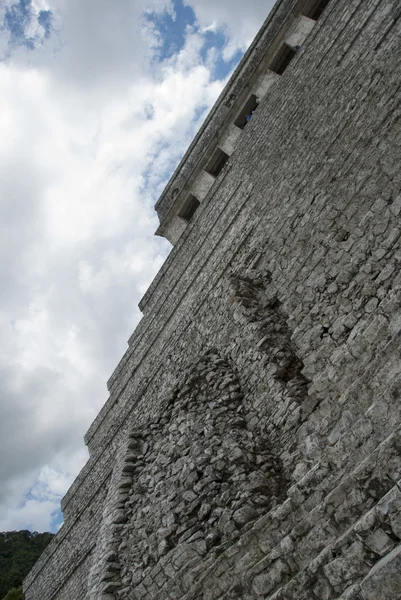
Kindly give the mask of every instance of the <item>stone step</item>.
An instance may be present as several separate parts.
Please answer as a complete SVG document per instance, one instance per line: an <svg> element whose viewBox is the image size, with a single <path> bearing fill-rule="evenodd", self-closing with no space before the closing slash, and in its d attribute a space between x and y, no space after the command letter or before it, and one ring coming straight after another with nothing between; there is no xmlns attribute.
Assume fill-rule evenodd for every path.
<svg viewBox="0 0 401 600"><path fill-rule="evenodd" d="M337 600L401 600L401 545L399 545L378 561L361 583L353 586L344 592Z"/></svg>
<svg viewBox="0 0 401 600"><path fill-rule="evenodd" d="M207 580L211 579L223 589L227 590L239 576L245 589L255 582L261 597L270 598L267 594L272 582L291 577L291 581L274 593L270 600L311 599L302 590L309 581L322 582L319 598L331 600L344 590L335 590L335 585L340 586L342 576L336 573L340 567L345 569L352 557L358 563L358 556L367 557L371 564L362 561L361 573L356 572L351 576L360 579L365 576L375 561L390 548L397 536L401 537L399 508L401 511L401 492L395 480L386 474L386 468L390 470L393 478L400 472L401 464L401 430L392 434L358 465L351 474L343 479L322 498L313 493L307 498L303 497L302 479L298 484L299 494L294 494L282 504L257 521L235 546L231 547L212 564L201 570L196 569L187 575L187 581L192 583L192 589L185 595L185 599L196 598L200 589L207 588ZM321 475L320 466L315 465L305 477L308 482ZM354 582L345 579L343 583L347 586ZM390 527L393 537L386 535ZM350 556L342 556L350 548ZM292 564L287 564L290 555L293 559ZM361 495L364 490L368 500ZM259 540L256 546L255 537Z"/></svg>
<svg viewBox="0 0 401 600"><path fill-rule="evenodd" d="M289 491L289 495L297 495L301 492L304 496L313 493L318 486L322 491L327 490L346 473L355 469L356 465L364 461L389 435L389 424L396 424L401 423L401 404L397 402L390 402L388 398L380 396L358 418L349 402L344 405L343 410L338 416L331 429L325 433L326 438L323 449L309 457L312 465L306 474L293 484ZM320 445L312 434L310 441L311 446ZM307 460L309 448L307 443L304 449ZM322 425L320 437L325 429ZM332 473L327 473L330 468Z"/></svg>
<svg viewBox="0 0 401 600"><path fill-rule="evenodd" d="M277 578L279 569L283 570L285 555L281 564L276 561L272 563L272 569L263 571L262 575L253 578L253 592L268 600L291 600L296 597L300 600L307 600L312 597L320 598L324 600L385 600L396 600L401 597L401 547L399 543L401 536L401 489L396 485L371 509L341 536L327 547L305 568L294 576L283 586L270 595L266 595L266 590ZM292 558L296 558L293 548Z"/></svg>

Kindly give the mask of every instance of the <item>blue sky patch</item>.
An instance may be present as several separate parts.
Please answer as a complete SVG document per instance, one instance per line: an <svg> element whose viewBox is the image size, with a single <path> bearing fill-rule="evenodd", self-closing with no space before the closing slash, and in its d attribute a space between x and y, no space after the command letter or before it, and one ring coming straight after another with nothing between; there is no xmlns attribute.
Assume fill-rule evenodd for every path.
<svg viewBox="0 0 401 600"><path fill-rule="evenodd" d="M31 12L31 0L20 0L19 3L12 6L6 10L4 20L4 26L11 34L11 44L16 45L25 45L29 47L33 47L32 41L25 39L25 27L30 22Z"/></svg>
<svg viewBox="0 0 401 600"><path fill-rule="evenodd" d="M3 27L10 32L11 36L10 41L10 46L24 46L30 49L35 49L35 39L26 37L25 32L27 27L33 18L37 19L39 23L44 29L45 37L49 37L51 32L52 24L52 15L51 11L41 11L37 17L35 15L32 8L32 4L31 0L19 0L19 2L6 9L4 18Z"/></svg>
<svg viewBox="0 0 401 600"><path fill-rule="evenodd" d="M51 525L50 530L52 533L56 533L64 522L63 514L62 514L61 510L57 510L56 512L52 513Z"/></svg>
<svg viewBox="0 0 401 600"><path fill-rule="evenodd" d="M215 31L201 31L196 21L196 16L192 8L183 4L183 0L175 0L174 5L175 17L165 11L163 14L147 13L144 18L152 25L157 33L160 44L158 51L158 60L162 61L167 60L180 51L185 46L186 36L189 27L196 33L200 33L204 40L204 45L201 51L201 58L204 63L207 59L207 54L211 48L217 49L216 63L212 72L212 80L224 80L231 72L241 58L243 53L239 51L235 54L231 60L227 62L223 59L223 51L227 43L227 37L225 31L222 29Z"/></svg>
<svg viewBox="0 0 401 600"><path fill-rule="evenodd" d="M145 18L154 26L160 38L161 45L159 50L161 61L170 58L184 47L185 41L185 35L187 27L195 25L195 15L191 7L185 6L181 0L174 1L175 19L167 11L162 14L151 13L147 13Z"/></svg>
<svg viewBox="0 0 401 600"><path fill-rule="evenodd" d="M44 28L45 32L45 36L46 38L50 36L52 28L52 15L51 11L40 11L40 12L38 16L38 21L40 25Z"/></svg>
<svg viewBox="0 0 401 600"><path fill-rule="evenodd" d="M216 31L207 31L202 34L205 39L205 45L201 53L202 58L205 62L207 56L207 52L212 48L216 48L218 52L217 59L213 73L213 79L221 80L226 78L237 65L243 54L241 51L237 51L231 60L227 62L223 59L223 52L227 42L227 38L223 30L218 30Z"/></svg>

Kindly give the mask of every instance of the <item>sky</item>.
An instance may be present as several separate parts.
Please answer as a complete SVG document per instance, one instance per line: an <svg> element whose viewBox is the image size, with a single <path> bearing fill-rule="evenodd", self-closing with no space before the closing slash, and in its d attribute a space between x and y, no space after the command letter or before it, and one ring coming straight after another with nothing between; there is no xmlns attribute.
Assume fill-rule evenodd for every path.
<svg viewBox="0 0 401 600"><path fill-rule="evenodd" d="M82 438L107 398L106 382L128 346L127 341L141 317L137 304L172 248L165 239L153 236L159 222L153 207L169 178L242 55L274 4L268 0L183 0L0 0L0 455L0 530L56 531L62 522L60 500L88 458Z"/></svg>

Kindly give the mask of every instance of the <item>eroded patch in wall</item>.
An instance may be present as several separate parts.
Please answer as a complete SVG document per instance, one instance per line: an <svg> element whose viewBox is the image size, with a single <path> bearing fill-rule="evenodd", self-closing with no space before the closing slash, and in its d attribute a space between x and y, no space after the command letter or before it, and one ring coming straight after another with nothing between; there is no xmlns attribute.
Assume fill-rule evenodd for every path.
<svg viewBox="0 0 401 600"><path fill-rule="evenodd" d="M154 598L168 590L168 597L176 597L176 593L182 594L183 585L188 591L201 575L207 560L213 560L239 539L258 517L268 511L285 497L288 485L280 463L266 440L249 429L242 413L242 391L235 370L216 350L210 349L189 369L164 403L159 419L140 432L132 431L128 444L121 484L120 527L121 542L116 555L111 557L119 566L119 572L109 573L108 594L112 591L114 581L115 592L120 599L143 598ZM179 581L180 591L173 591Z"/></svg>
<svg viewBox="0 0 401 600"><path fill-rule="evenodd" d="M230 278L231 294L228 302L232 306L234 319L240 324L243 329L244 337L249 337L256 351L268 355L270 366L269 373L274 380L280 383L293 401L301 402L307 395L309 380L301 373L304 365L296 353L295 347L291 339L292 333L287 323L288 317L283 310L274 288L271 284L270 273L253 270L243 274L232 274Z"/></svg>

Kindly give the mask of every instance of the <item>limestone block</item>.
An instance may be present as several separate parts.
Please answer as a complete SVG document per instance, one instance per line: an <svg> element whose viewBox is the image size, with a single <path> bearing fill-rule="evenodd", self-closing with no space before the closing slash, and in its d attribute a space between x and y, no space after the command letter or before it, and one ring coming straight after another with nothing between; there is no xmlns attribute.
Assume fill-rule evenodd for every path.
<svg viewBox="0 0 401 600"><path fill-rule="evenodd" d="M373 533L367 537L364 541L365 545L369 547L372 551L381 556L386 554L392 550L394 546L394 542L383 530L379 528Z"/></svg>
<svg viewBox="0 0 401 600"><path fill-rule="evenodd" d="M389 600L393 600L401 595L401 546L398 546L379 561L371 570L368 575L361 583L361 593L363 600Z"/></svg>

